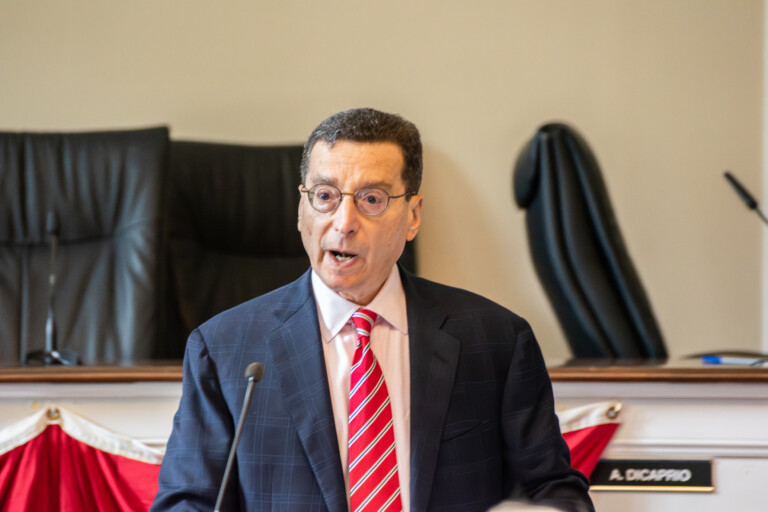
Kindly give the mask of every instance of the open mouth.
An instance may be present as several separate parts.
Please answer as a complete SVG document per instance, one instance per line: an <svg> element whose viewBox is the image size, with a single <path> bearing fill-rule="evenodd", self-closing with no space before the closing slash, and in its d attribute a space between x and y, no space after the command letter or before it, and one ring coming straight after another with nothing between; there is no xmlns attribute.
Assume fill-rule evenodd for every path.
<svg viewBox="0 0 768 512"><path fill-rule="evenodd" d="M344 262L350 260L356 256L355 254L346 253L337 251L330 251L333 257L339 262Z"/></svg>

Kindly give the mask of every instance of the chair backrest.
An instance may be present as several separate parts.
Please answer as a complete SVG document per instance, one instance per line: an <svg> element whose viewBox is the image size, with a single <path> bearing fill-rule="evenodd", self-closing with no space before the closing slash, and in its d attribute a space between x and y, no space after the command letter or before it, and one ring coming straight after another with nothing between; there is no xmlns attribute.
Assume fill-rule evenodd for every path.
<svg viewBox="0 0 768 512"><path fill-rule="evenodd" d="M296 226L301 146L275 146L265 147L181 141L171 143L169 206L169 295L172 306L167 327L168 357L182 356L188 334L202 322L219 312L292 281L308 268L308 262Z"/></svg>
<svg viewBox="0 0 768 512"><path fill-rule="evenodd" d="M172 141L170 154L169 255L169 294L172 310L167 327L167 357L180 357L188 335L197 326L219 312L293 281L310 267L297 226L302 145L270 146L253 146L187 141ZM408 270L415 270L414 247L409 243L401 261Z"/></svg>
<svg viewBox="0 0 768 512"><path fill-rule="evenodd" d="M583 138L570 126L555 123L542 126L522 149L515 166L513 184L515 200L518 206L527 210L526 221L531 253L535 268L558 318L575 357L644 358L663 358L667 355L663 339L646 294L623 241L596 158Z"/></svg>
<svg viewBox="0 0 768 512"><path fill-rule="evenodd" d="M163 195L167 166L168 132L165 127L142 130L83 133L0 133L0 362L18 363L22 352L44 349L49 289L50 238L45 226L50 211L58 217L59 231L54 312L58 348L76 351L84 363L122 363L150 358L157 343L158 323L161 308Z"/></svg>

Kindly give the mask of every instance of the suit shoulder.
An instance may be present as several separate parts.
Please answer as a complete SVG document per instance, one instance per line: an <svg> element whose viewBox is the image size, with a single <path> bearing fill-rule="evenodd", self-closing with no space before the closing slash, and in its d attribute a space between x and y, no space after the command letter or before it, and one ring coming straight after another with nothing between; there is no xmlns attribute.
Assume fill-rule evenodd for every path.
<svg viewBox="0 0 768 512"><path fill-rule="evenodd" d="M280 324L286 314L297 310L312 296L311 291L303 276L296 281L234 306L215 315L201 324L198 328L205 336L222 329L227 330L234 328L242 328L249 325L259 325L263 332L270 330Z"/></svg>
<svg viewBox="0 0 768 512"><path fill-rule="evenodd" d="M438 307L446 314L450 316L461 315L479 315L483 317L493 317L513 323L521 327L528 327L527 321L507 308L483 296L468 290L439 283L415 276L409 274L408 279L412 280L413 288L420 294L422 299Z"/></svg>

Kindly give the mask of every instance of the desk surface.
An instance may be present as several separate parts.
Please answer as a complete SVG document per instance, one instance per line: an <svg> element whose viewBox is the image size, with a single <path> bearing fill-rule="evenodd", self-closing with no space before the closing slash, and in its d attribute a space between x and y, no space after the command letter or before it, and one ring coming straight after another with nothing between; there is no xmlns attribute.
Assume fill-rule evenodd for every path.
<svg viewBox="0 0 768 512"><path fill-rule="evenodd" d="M656 360L574 360L547 364L552 382L768 382L768 368L721 365L705 365L695 359L666 361ZM165 361L129 366L91 366L69 367L12 366L0 367L0 383L64 382L68 383L174 381L182 381L182 367L179 361Z"/></svg>
<svg viewBox="0 0 768 512"><path fill-rule="evenodd" d="M720 365L704 364L698 359L684 359L680 360L573 360L559 363L547 364L552 382L673 382L682 383L705 382L768 382L768 368L731 365Z"/></svg>

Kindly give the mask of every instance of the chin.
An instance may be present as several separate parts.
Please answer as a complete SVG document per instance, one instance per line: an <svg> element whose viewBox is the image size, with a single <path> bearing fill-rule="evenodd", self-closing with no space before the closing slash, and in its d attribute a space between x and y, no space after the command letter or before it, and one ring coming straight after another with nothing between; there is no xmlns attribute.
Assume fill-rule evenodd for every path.
<svg viewBox="0 0 768 512"><path fill-rule="evenodd" d="M339 295L349 301L361 305L366 305L363 301L365 294L359 288L348 283L340 284L342 283L336 283L328 286Z"/></svg>
<svg viewBox="0 0 768 512"><path fill-rule="evenodd" d="M346 296L355 294L355 286L344 279L333 276L331 276L324 280L325 284L339 295Z"/></svg>

